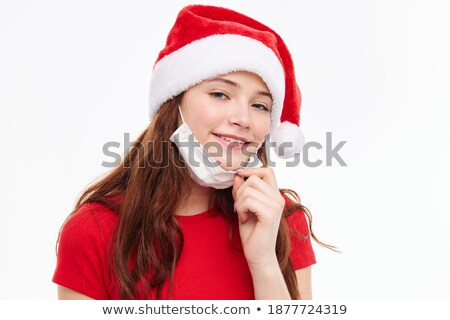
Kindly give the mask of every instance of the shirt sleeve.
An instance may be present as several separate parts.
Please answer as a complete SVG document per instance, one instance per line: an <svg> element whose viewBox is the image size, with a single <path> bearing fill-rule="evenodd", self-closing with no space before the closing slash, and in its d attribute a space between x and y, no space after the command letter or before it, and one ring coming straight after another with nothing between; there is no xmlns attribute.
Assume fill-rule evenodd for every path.
<svg viewBox="0 0 450 320"><path fill-rule="evenodd" d="M306 217L304 212L300 210L296 210L286 217L287 224L290 230L291 248L290 258L293 266L294 270L302 269L316 263L315 255L312 246L311 242L311 238L307 221ZM286 200L286 204L289 208L294 202L285 196L284 196Z"/></svg>
<svg viewBox="0 0 450 320"><path fill-rule="evenodd" d="M89 209L89 204L85 204L76 212L70 217L63 227L58 245L57 260L57 264L52 281L57 284L75 291L95 299L109 299L104 277L106 273L106 242L103 236L99 220Z"/></svg>

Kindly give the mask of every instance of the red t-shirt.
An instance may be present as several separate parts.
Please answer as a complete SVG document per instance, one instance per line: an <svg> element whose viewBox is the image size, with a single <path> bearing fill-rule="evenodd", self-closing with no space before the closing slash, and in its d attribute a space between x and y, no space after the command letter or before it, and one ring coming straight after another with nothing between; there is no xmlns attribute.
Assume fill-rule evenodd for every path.
<svg viewBox="0 0 450 320"><path fill-rule="evenodd" d="M196 300L227 300L254 299L254 292L251 275L243 252L236 251L230 243L228 222L220 212L214 208L192 216L176 216L184 236L184 246L174 274L173 299ZM95 299L119 299L119 292L108 262L108 244L114 227L118 220L118 214L98 203L88 203L79 208L65 225L62 231L58 248L57 265L53 278L53 282ZM304 212L296 211L286 218L290 228L307 236L303 240L291 234L292 250L290 256L295 271L316 263ZM233 244L242 250L237 221L233 226ZM162 299L169 299L169 279L162 288Z"/></svg>

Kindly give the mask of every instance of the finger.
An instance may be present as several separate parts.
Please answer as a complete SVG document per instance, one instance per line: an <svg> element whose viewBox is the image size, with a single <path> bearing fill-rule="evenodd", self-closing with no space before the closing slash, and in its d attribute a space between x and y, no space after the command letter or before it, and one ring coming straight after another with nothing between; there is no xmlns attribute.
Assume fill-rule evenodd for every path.
<svg viewBox="0 0 450 320"><path fill-rule="evenodd" d="M241 221L246 221L248 218L248 214L255 214L260 221L267 221L271 220L275 217L273 213L282 212L278 206L278 199L272 199L262 192L256 189L249 187L247 187L237 199L238 199L235 203L238 215Z"/></svg>
<svg viewBox="0 0 450 320"><path fill-rule="evenodd" d="M251 187L262 192L262 193L266 194L267 197L272 198L272 194L274 196L278 196L279 192L278 188L275 188L267 183L257 176L256 175L252 175L243 183L241 189L237 190L236 197L239 198L241 193L246 189L246 188Z"/></svg>
<svg viewBox="0 0 450 320"><path fill-rule="evenodd" d="M267 216L264 212L269 208L260 201L255 200L264 196L257 190L252 189L247 192L249 193L243 200L239 200L236 204L237 212L241 224L245 224L252 215L256 216L257 220L261 222L266 221L270 221L275 217Z"/></svg>
<svg viewBox="0 0 450 320"><path fill-rule="evenodd" d="M249 210L248 207L247 203L249 198L253 197L254 198L250 200L252 201L256 201L260 200L265 197L264 196L254 189L249 187L241 187L238 192L242 194L242 190L244 190L243 196L236 196L236 200L234 204L235 212L237 213L239 221L240 221L242 225L244 223L249 219L250 215L255 214L255 212Z"/></svg>
<svg viewBox="0 0 450 320"><path fill-rule="evenodd" d="M241 194L238 198L236 205L237 208L245 211L245 209L253 211L250 207L246 207L249 203L253 204L257 204L264 208L264 211L254 212L257 216L263 216L264 212L281 212L279 199L268 197L267 195L260 191L251 187L247 187ZM269 216L265 215L269 218Z"/></svg>
<svg viewBox="0 0 450 320"><path fill-rule="evenodd" d="M241 224L245 224L248 220L249 219L251 214L253 214L253 212L250 212L246 210L236 208L236 212L238 216L238 220Z"/></svg>
<svg viewBox="0 0 450 320"><path fill-rule="evenodd" d="M267 183L275 188L278 188L274 172L272 168L268 167L265 167L261 168L251 168L238 172L238 175L242 177L249 177L253 175L257 176Z"/></svg>
<svg viewBox="0 0 450 320"><path fill-rule="evenodd" d="M244 182L245 182L243 177L241 177L236 174L234 177L232 192L233 199L236 201L236 196L238 191Z"/></svg>

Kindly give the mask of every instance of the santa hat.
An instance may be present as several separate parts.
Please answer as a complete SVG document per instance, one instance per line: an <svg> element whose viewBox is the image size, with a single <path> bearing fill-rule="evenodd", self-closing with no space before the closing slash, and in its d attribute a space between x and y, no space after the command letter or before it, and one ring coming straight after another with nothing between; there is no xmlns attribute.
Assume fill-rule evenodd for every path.
<svg viewBox="0 0 450 320"><path fill-rule="evenodd" d="M300 152L304 142L304 138L299 126L300 117L301 95L295 77L294 68L291 56L283 40L275 31L255 20L237 12L225 8L200 5L190 5L180 11L173 26L168 35L165 48L160 52L153 69L150 86L150 118L154 116L163 103L186 90L190 87L212 77L235 71L248 71L259 75L268 87L273 99L270 136L271 144L279 157L289 158Z"/></svg>

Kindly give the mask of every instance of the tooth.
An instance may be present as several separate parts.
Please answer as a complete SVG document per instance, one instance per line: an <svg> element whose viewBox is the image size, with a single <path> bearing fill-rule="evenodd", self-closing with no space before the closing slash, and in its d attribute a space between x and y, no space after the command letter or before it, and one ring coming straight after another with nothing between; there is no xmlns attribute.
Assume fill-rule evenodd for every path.
<svg viewBox="0 0 450 320"><path fill-rule="evenodd" d="M237 142L241 144L242 144L245 142L241 140L237 140L229 137L221 136L222 139L232 142Z"/></svg>

